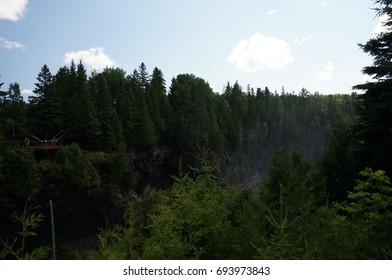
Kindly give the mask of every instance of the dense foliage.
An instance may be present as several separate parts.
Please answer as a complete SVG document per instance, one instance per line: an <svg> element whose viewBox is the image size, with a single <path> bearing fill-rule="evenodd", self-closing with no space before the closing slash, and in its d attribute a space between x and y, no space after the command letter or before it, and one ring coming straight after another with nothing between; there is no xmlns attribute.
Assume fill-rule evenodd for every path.
<svg viewBox="0 0 392 280"><path fill-rule="evenodd" d="M390 0L378 0L375 2L380 5L377 11L379 16L384 15L386 19L384 23L385 31L370 40L365 44L359 44L363 51L374 57L374 61L372 66L368 66L363 69L364 74L368 75L374 79L364 84L358 85L354 88L360 89L366 91L359 97L358 110L359 119L354 130L357 143L357 161L359 165L366 165L376 169L386 170L387 174L391 174L392 170L391 155L392 157L392 148L390 144L392 141L392 112L390 109L392 102L392 97L391 93L392 85L391 49L392 37L392 9Z"/></svg>
<svg viewBox="0 0 392 280"><path fill-rule="evenodd" d="M28 259L49 257L50 250L60 258L127 259L378 259L392 258L392 239L390 228L392 223L391 150L391 44L392 10L390 0L378 0L378 15L388 15L385 31L361 46L364 51L375 57L374 65L364 68L364 73L373 76L373 81L356 87L365 93L348 95L323 95L302 89L298 92L270 92L269 87L243 90L238 82L228 83L221 94L215 93L206 81L191 74L181 74L173 78L168 89L162 71L155 67L150 75L144 62L131 75L118 68L106 68L100 74L94 71L88 76L82 62L62 67L54 75L45 64L38 74L33 96L24 102L18 83L11 83L7 91L0 91L0 258ZM36 139L46 149L35 149L29 139ZM50 218L49 200L54 203L54 220Z"/></svg>

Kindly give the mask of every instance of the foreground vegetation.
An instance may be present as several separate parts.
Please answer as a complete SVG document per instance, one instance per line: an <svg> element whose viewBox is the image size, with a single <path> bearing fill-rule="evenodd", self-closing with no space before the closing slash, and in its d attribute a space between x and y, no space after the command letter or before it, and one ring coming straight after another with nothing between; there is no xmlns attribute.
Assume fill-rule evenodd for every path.
<svg viewBox="0 0 392 280"><path fill-rule="evenodd" d="M332 201L325 186L319 180L320 176L298 152L287 153L282 150L276 150L272 157L265 180L256 188L240 188L231 181L219 176L219 172L209 158L208 150L200 149L200 165L185 174L180 164L178 173L169 187L162 189L148 186L139 194L120 185L103 190L101 178L92 163L99 161L115 166L112 170L117 178L125 176L121 168L121 159L119 155L109 159L96 159L100 154L83 151L76 145L63 146L58 152L54 162L43 161L36 165L40 169L45 168L69 180L66 188L76 188L80 200L82 192L91 199L101 192L116 198L117 205L123 214L120 222L108 221L100 226L97 236L82 246L71 249L61 243L61 221L64 211L73 211L74 224L79 225L78 220L84 222L94 217L81 217L72 209L62 209L60 204L55 208L56 226L59 232L58 255L62 258L112 259L307 259L382 259L391 257L392 238L389 230L392 220L392 188L390 180L383 171L374 171L368 168L362 171L352 192L348 192L343 202ZM27 200L20 213L11 214L17 234L9 233L16 238L3 239L2 257L26 259L33 258L52 258L52 242L50 235L49 209L47 204L39 208L33 205L42 202L37 195ZM42 224L46 232L39 229ZM95 209L97 216L101 210ZM15 148L22 151L26 148Z"/></svg>
<svg viewBox="0 0 392 280"><path fill-rule="evenodd" d="M206 81L191 74L182 74L173 79L168 91L161 71L156 67L150 76L144 63L129 76L122 69L106 69L101 73L93 73L88 77L82 63L61 68L54 76L45 64L38 75L35 91L29 103L24 102L17 83L10 84L8 91L0 91L0 258L27 259L63 258L112 259L381 259L392 257L392 189L390 180L392 151L391 78L390 53L392 13L389 0L376 0L378 15L387 15L386 30L360 47L375 58L374 65L364 68L365 73L374 77L374 81L354 87L365 92L359 95L322 95L302 89L298 93L272 92L267 88L254 90L249 85L245 93L238 83L229 84L221 95L214 93ZM33 134L53 144L54 137L60 131L67 132L62 144L49 151L33 151L28 138Z"/></svg>

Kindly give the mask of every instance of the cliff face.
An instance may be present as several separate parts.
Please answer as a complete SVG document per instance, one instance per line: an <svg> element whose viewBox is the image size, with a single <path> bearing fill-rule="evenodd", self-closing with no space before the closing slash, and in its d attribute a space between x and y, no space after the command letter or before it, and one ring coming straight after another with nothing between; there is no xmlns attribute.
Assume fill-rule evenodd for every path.
<svg viewBox="0 0 392 280"><path fill-rule="evenodd" d="M129 161L132 169L136 170L138 174L137 191L142 192L146 185L156 186L161 186L166 184L166 182L171 174L171 170L169 161L170 157L170 150L165 146L159 146L143 151L133 151L129 153Z"/></svg>
<svg viewBox="0 0 392 280"><path fill-rule="evenodd" d="M332 125L331 123L326 123L321 126L305 126L301 128L290 126L283 122L273 127L265 122L261 127L245 130L244 144L240 153L227 153L223 156L217 156L217 165L224 175L230 177L240 185L254 187L262 181L262 177L267 174L269 164L271 156L276 149L282 148L288 152L290 152L294 149L300 152L304 157L308 161L315 167L323 151L329 136Z"/></svg>
<svg viewBox="0 0 392 280"><path fill-rule="evenodd" d="M210 160L216 165L220 176L228 177L239 185L249 187L255 187L261 182L263 177L267 174L270 158L275 149L282 148L289 152L294 149L298 151L310 162L312 166L316 166L321 154L323 151L333 124L329 122L319 126L313 125L304 126L300 128L288 125L282 121L281 123L272 125L265 122L260 127L247 129L244 133L243 146L239 152L224 150L220 152L213 151L209 153ZM169 146L160 146L147 150L138 152L134 151L129 153L129 159L133 169L137 171L138 176L137 191L140 194L147 185L159 187L165 187L170 185L172 175L176 175L180 164L183 171L192 173L189 167L197 167L200 163L200 151L181 153Z"/></svg>

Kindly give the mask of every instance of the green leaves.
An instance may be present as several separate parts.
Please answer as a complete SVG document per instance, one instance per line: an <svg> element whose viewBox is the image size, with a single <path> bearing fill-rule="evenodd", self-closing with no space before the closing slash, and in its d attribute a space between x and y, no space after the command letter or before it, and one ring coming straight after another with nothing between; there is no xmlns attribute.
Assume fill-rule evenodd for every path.
<svg viewBox="0 0 392 280"><path fill-rule="evenodd" d="M37 164L34 155L24 147L14 146L16 147L7 146L4 151L2 166L3 175L2 182L0 182L0 186L7 194L9 196L15 196L25 201L35 190L40 189L40 177L37 168Z"/></svg>
<svg viewBox="0 0 392 280"><path fill-rule="evenodd" d="M202 146L207 145L216 150L222 149L223 139L223 135L217 121L217 117L215 113L217 105L217 99L208 83L202 79L189 74L182 74L173 79L168 98L174 114L169 119L170 126L169 129L170 139L180 148L181 153L190 152L194 152L197 146Z"/></svg>
<svg viewBox="0 0 392 280"><path fill-rule="evenodd" d="M125 141L124 139L123 128L120 121L119 117L116 111L113 103L112 96L107 80L104 73L96 75L94 75L89 81L92 93L92 96L95 101L95 103L97 110L97 117L100 123L102 133L99 137L100 141L99 146L100 150L107 151L116 150L114 149L119 148L120 144Z"/></svg>
<svg viewBox="0 0 392 280"><path fill-rule="evenodd" d="M213 259L222 257L225 251L230 250L230 244L228 241L230 237L232 229L227 219L231 209L230 189L226 189L219 186L219 181L208 173L204 173L191 180L187 175L182 178L178 178L169 191L164 193L160 201L155 208L155 214L151 215L151 223L148 227L151 235L146 241L144 253L145 258L171 259L208 258Z"/></svg>
<svg viewBox="0 0 392 280"><path fill-rule="evenodd" d="M139 147L145 148L154 146L157 142L157 136L154 124L151 120L146 104L143 102L139 108L137 109L135 129L135 144Z"/></svg>
<svg viewBox="0 0 392 280"><path fill-rule="evenodd" d="M392 173L392 165L391 161L392 153L392 148L390 144L392 141L392 114L390 109L392 104L391 89L392 91L392 71L391 58L392 30L389 28L383 32L372 38L366 43L359 45L363 50L374 58L373 65L369 67L364 67L363 72L373 77L375 81L355 86L354 88L367 91L358 97L358 119L355 126L355 136L357 143L356 147L358 151L356 161L360 163L360 168L367 166L371 167L375 169L385 170L390 177ZM390 7L390 1L378 0L374 1L380 5L377 9L377 16L383 16L384 25L390 27L392 23L392 10Z"/></svg>
<svg viewBox="0 0 392 280"><path fill-rule="evenodd" d="M346 213L350 219L353 231L353 238L355 247L359 255L366 258L379 258L383 256L383 252L387 251L392 245L392 235L389 230L392 225L392 189L390 180L382 170L373 171L371 168L367 168L359 173L364 179L357 180L357 184L353 192L348 192L348 203L344 202L338 207Z"/></svg>
<svg viewBox="0 0 392 280"><path fill-rule="evenodd" d="M31 252L27 252L26 249L27 244L26 243L28 238L37 236L35 230L39 227L40 223L44 221L45 216L41 213L37 213L38 207L33 207L31 203L31 199L36 194L34 193L26 200L23 211L20 215L14 212L10 216L13 222L20 226L20 231L17 232L18 237L15 237L12 243L7 242L9 241L0 240L4 248L0 252L0 259L3 259L10 255L17 259L45 259L48 253L49 249L47 246L38 247L33 249Z"/></svg>
<svg viewBox="0 0 392 280"><path fill-rule="evenodd" d="M357 185L354 189L354 192L349 192L347 197L352 201L347 206L342 208L350 214L361 217L364 219L377 220L385 217L391 214L392 200L392 189L390 180L388 176L386 176L385 171L380 170L374 171L370 168L367 168L359 173L359 174L367 180L357 180Z"/></svg>
<svg viewBox="0 0 392 280"><path fill-rule="evenodd" d="M127 223L125 227L117 226L110 230L101 231L99 238L100 249L99 254L95 253L95 257L100 256L104 258L132 258L155 259L218 259L227 258L233 250L234 229L229 217L233 214L234 204L240 191L227 186L223 188L222 181L209 173L213 169L206 159L201 168L193 168L198 175L194 178L185 175L176 178L170 189L158 191L151 188L146 188L143 196L132 196L125 217Z"/></svg>
<svg viewBox="0 0 392 280"><path fill-rule="evenodd" d="M75 187L79 189L90 189L88 188L96 187L100 185L100 179L99 175L96 170L93 166L90 158L88 152L81 150L77 144L73 144L68 146L61 146L61 147L56 154L56 160L60 167L69 185Z"/></svg>

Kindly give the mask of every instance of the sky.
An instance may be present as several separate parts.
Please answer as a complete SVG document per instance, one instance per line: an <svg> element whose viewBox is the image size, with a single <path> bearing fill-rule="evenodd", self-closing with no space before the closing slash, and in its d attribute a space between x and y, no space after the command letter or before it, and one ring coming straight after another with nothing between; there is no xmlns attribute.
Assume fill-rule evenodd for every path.
<svg viewBox="0 0 392 280"><path fill-rule="evenodd" d="M155 66L162 70L168 86L178 74L190 73L202 78L208 82L215 92L221 93L227 82L233 84L237 81L245 91L248 84L255 89L267 87L272 91L298 92L303 88L324 94L352 92L352 86L370 79L361 73L362 68L372 64L372 59L359 48L358 43L364 43L382 30L382 19L376 17L372 0L220 0L145 0L141 1L129 0L0 0L0 82L5 82L1 90L7 90L9 83L18 82L25 96L32 92L36 78L45 63L54 75L63 66L81 60L88 70L102 71L104 67L119 67L130 74L144 61L150 74Z"/></svg>

